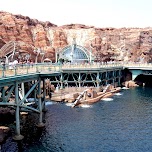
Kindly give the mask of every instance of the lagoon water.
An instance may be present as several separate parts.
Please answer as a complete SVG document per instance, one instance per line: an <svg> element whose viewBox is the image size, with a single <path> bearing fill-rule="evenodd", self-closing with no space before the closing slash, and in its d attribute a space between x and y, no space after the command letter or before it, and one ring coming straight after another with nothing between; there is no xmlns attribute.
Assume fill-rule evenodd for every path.
<svg viewBox="0 0 152 152"><path fill-rule="evenodd" d="M52 104L47 103L47 113L45 113L45 119L46 127L42 130L38 130L34 127L36 122L36 115L23 119L22 122L25 125L22 129L22 133L25 137L23 141L19 142L12 141L11 135L2 146L0 151L5 152L15 152L19 151L28 152L148 152L152 151L152 88L144 88L140 87L127 90L122 90L122 92L112 97L112 99L107 99L90 106L86 106L79 108L71 108L69 104L59 103Z"/></svg>

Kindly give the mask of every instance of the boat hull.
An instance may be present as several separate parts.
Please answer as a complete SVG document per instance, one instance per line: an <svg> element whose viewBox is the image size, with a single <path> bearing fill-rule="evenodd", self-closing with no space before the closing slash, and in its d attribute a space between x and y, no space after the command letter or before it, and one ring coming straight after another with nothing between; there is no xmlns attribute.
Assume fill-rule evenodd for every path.
<svg viewBox="0 0 152 152"><path fill-rule="evenodd" d="M80 100L79 104L92 104L97 102L104 98L112 97L114 94L115 93L120 92L121 88L119 87L117 88L115 88L109 92L103 93L104 92L99 92L97 97L95 98L93 98L85 100Z"/></svg>

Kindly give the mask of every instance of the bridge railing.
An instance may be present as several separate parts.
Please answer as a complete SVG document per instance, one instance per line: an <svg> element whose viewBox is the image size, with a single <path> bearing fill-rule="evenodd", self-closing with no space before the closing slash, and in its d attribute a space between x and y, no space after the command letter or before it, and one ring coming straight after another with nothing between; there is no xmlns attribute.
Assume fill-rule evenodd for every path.
<svg viewBox="0 0 152 152"><path fill-rule="evenodd" d="M51 72L58 72L62 69L61 68L59 64L47 63L39 63L37 64L24 64L8 65L0 65L0 78L5 77L7 77L19 75L25 75L35 73L39 73L46 72L44 73Z"/></svg>
<svg viewBox="0 0 152 152"><path fill-rule="evenodd" d="M152 63L137 63L139 62L135 63L129 63L131 62L127 63L124 63L123 66L127 68L152 68Z"/></svg>
<svg viewBox="0 0 152 152"><path fill-rule="evenodd" d="M123 65L119 63L99 63L95 62L93 63L83 63L85 64L81 63L81 64L76 63L74 64L68 63L61 65L61 68L64 69L88 69L103 68L108 68L119 67Z"/></svg>
<svg viewBox="0 0 152 152"><path fill-rule="evenodd" d="M68 63L68 64L48 63L44 63L30 64L25 64L7 65L0 65L0 78L5 77L20 75L33 74L31 73L54 72L60 72L61 70L68 69L87 69L91 70L98 68L98 69L115 68L119 67L130 68L152 68L152 63L147 63L143 64L139 63L118 63L114 62L110 63L101 63L93 62L95 63L91 63L77 64L79 63L72 64Z"/></svg>
<svg viewBox="0 0 152 152"><path fill-rule="evenodd" d="M61 69L76 69L74 70L81 69L90 69L88 70L93 69L91 70L96 69L101 69L116 68L133 68L144 69L149 68L147 69L151 68L152 70L152 63L147 63L131 62L125 63L127 62L108 62L104 63L106 62L101 63L95 62L93 63L78 63L80 64L76 63L71 63L73 64L69 63L63 64L61 65Z"/></svg>

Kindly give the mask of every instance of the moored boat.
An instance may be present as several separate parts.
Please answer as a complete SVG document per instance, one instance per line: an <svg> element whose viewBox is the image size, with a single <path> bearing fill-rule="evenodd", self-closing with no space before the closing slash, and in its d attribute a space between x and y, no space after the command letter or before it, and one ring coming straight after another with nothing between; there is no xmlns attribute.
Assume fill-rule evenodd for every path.
<svg viewBox="0 0 152 152"><path fill-rule="evenodd" d="M74 102L72 107L75 107L82 104L91 104L95 103L99 101L103 98L107 98L113 96L115 92L116 93L118 92L122 89L120 87L114 88L113 86L109 85L109 86L105 88L102 92L98 92L97 94L97 92L92 89L94 88L89 88L85 90L76 98L75 102Z"/></svg>

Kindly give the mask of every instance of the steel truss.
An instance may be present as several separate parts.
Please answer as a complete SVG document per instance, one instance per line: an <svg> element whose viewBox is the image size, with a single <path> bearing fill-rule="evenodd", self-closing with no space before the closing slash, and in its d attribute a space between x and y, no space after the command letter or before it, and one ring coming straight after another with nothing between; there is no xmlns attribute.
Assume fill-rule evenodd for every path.
<svg viewBox="0 0 152 152"><path fill-rule="evenodd" d="M0 106L8 106L6 107L11 108L15 109L16 125L16 134L13 138L16 140L20 140L24 138L23 137L20 132L20 112L31 112L31 111L35 112L39 114L39 121L37 126L39 127L43 127L44 125L42 118L43 110L45 110L45 87L44 89L45 83L44 85L45 81L44 77L41 81L41 79L41 77L38 77L34 78L34 76L32 81L27 79L23 81L17 80L10 83L1 84L0 88L1 96ZM30 83L30 87L28 91L26 93L25 89L25 85L27 82ZM32 96L34 98L34 102L33 103L27 100L27 98ZM41 82L42 80L43 82L43 88L41 88ZM14 101L13 101L10 99L14 97ZM34 106L32 106L33 104L34 103Z"/></svg>
<svg viewBox="0 0 152 152"><path fill-rule="evenodd" d="M92 71L94 70L86 70L73 71L75 70L67 71L62 71L61 75L56 76L52 76L50 79L51 83L55 85L56 86L60 86L58 87L62 88L70 86L82 87L86 86L90 85L88 86L100 87L102 85L113 84L114 86L117 82L117 85L120 85L120 81L122 76L122 69L120 68L117 69L101 70Z"/></svg>

